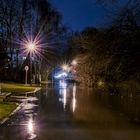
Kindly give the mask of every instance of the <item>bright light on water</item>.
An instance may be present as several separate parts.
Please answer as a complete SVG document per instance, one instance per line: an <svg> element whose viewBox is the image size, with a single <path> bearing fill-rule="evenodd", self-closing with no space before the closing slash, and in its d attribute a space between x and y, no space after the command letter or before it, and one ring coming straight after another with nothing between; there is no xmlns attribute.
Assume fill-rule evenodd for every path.
<svg viewBox="0 0 140 140"><path fill-rule="evenodd" d="M30 133L28 134L33 133L33 122L31 118L28 123L28 131Z"/></svg>
<svg viewBox="0 0 140 140"><path fill-rule="evenodd" d="M63 80L60 80L59 83L60 88L66 88L67 87L67 83Z"/></svg>
<svg viewBox="0 0 140 140"><path fill-rule="evenodd" d="M72 111L75 112L76 106L76 85L74 85L73 88L73 93L72 106Z"/></svg>
<svg viewBox="0 0 140 140"><path fill-rule="evenodd" d="M34 127L33 120L31 118L28 123L28 135L27 139L30 140L34 140L37 136L34 132Z"/></svg>
<svg viewBox="0 0 140 140"><path fill-rule="evenodd" d="M59 93L62 97L59 99L63 104L63 108L65 109L66 108L67 98L67 91L66 86L67 88L67 84L64 80L60 80L59 85L60 86Z"/></svg>
<svg viewBox="0 0 140 140"><path fill-rule="evenodd" d="M67 98L67 94L66 89L67 88L63 89L63 104L64 110L66 108Z"/></svg>

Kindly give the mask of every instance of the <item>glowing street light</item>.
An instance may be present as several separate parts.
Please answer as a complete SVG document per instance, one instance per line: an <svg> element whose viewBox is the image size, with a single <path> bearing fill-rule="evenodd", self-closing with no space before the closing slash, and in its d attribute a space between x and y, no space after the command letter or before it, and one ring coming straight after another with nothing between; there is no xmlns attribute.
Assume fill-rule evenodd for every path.
<svg viewBox="0 0 140 140"><path fill-rule="evenodd" d="M77 61L75 60L73 60L71 64L74 66L78 65L77 64Z"/></svg>
<svg viewBox="0 0 140 140"><path fill-rule="evenodd" d="M36 47L36 46L33 42L29 42L27 45L27 47L29 51L30 52L34 52L34 51Z"/></svg>
<svg viewBox="0 0 140 140"><path fill-rule="evenodd" d="M43 38L42 33L40 31L35 35L30 34L32 33L26 33L25 31L25 35L24 38L18 43L20 43L22 47L21 46L22 51L21 51L23 55L25 55L29 57L29 61L30 65L29 63L30 73L30 85L32 82L32 78L34 81L37 77L38 82L42 81L41 80L41 63L40 65L41 57L45 54L42 52L47 51L42 47L46 46L46 44L44 41L42 44L43 39L42 41ZM36 75L32 76L32 64L33 60L32 59L33 57L37 59L33 62L35 62L35 74ZM38 64L38 68L37 70L37 66ZM26 59L25 57L24 61Z"/></svg>
<svg viewBox="0 0 140 140"><path fill-rule="evenodd" d="M62 66L62 68L64 71L68 71L69 69L68 64L67 66L66 64Z"/></svg>

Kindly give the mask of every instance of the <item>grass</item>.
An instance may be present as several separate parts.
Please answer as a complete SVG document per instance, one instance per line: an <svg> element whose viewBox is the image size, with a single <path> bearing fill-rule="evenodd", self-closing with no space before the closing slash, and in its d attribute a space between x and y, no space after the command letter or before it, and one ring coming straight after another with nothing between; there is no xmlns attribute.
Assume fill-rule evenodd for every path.
<svg viewBox="0 0 140 140"><path fill-rule="evenodd" d="M24 84L20 84L8 83L2 83L1 86L1 91L4 92L20 92L18 93L22 92L21 93L25 92L29 92L34 91L36 87L34 86L32 86L32 87L28 85L26 87Z"/></svg>
<svg viewBox="0 0 140 140"><path fill-rule="evenodd" d="M1 102L0 100L0 120L5 119L3 118L7 117L16 109L17 105L15 103Z"/></svg>
<svg viewBox="0 0 140 140"><path fill-rule="evenodd" d="M24 84L7 83L2 83L0 84L1 88L1 92L14 92L20 94L20 93L23 94L21 93L31 92L35 90L36 88L35 84L34 86L27 85L26 87ZM16 109L17 105L15 103L5 102L1 102L3 101L3 97L1 95L0 100L0 120L4 119L3 118L7 117Z"/></svg>

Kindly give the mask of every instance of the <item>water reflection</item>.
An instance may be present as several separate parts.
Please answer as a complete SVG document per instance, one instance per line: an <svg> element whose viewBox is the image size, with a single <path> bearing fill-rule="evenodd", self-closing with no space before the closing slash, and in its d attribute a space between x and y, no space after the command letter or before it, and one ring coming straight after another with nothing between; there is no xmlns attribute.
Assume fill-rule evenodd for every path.
<svg viewBox="0 0 140 140"><path fill-rule="evenodd" d="M70 110L74 113L76 109L76 101L77 103L76 96L76 84L72 85L74 86L67 87L67 85L66 81L60 81L59 90L59 94L60 96L59 101L63 103L63 106L64 110L72 109Z"/></svg>
<svg viewBox="0 0 140 140"><path fill-rule="evenodd" d="M35 126L32 118L30 118L27 126L28 128L28 135L27 139L29 140L33 140L37 137L34 131L34 128Z"/></svg>
<svg viewBox="0 0 140 140"><path fill-rule="evenodd" d="M75 112L76 106L76 84L74 84L73 88L73 92L72 105L72 111Z"/></svg>
<svg viewBox="0 0 140 140"><path fill-rule="evenodd" d="M67 98L67 93L66 89L67 88L63 89L63 104L64 110L66 108Z"/></svg>
<svg viewBox="0 0 140 140"><path fill-rule="evenodd" d="M28 134L27 139L30 140L34 140L38 137L37 136L35 133L35 119L34 121L35 117L35 112L38 111L34 108L37 107L38 107L38 99L35 97L29 97L27 101L29 103L26 103L25 107L24 105L24 109L25 111L23 112L27 112L26 113L29 117L27 123L27 132Z"/></svg>
<svg viewBox="0 0 140 140"><path fill-rule="evenodd" d="M67 83L64 81L60 80L59 86L60 88L59 89L59 93L61 97L60 96L59 101L63 102L63 106L64 110L66 109L67 99L67 88L66 90Z"/></svg>
<svg viewBox="0 0 140 140"><path fill-rule="evenodd" d="M59 83L59 87L62 88L66 88L67 86L67 85L66 81L62 80L60 80Z"/></svg>
<svg viewBox="0 0 140 140"><path fill-rule="evenodd" d="M33 133L34 132L33 121L31 118L28 123L28 130L29 134Z"/></svg>

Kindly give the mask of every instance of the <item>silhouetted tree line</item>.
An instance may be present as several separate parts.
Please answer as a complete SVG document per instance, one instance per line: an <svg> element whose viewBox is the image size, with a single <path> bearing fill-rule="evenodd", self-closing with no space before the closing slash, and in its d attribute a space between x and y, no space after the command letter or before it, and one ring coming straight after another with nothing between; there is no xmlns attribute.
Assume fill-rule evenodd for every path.
<svg viewBox="0 0 140 140"><path fill-rule="evenodd" d="M97 29L93 27L90 27L85 29L81 32L79 33L75 33L74 37L71 39L72 53L72 57L77 59L78 63L77 70L77 80L84 84L85 85L90 86L94 86L100 81L106 81L112 83L116 83L132 79L133 80L140 81L140 62L139 64L140 58L140 27L139 27L132 10L130 9L123 9L123 10L116 19L111 26L105 29Z"/></svg>
<svg viewBox="0 0 140 140"><path fill-rule="evenodd" d="M21 61L23 53L23 40L24 39L28 36L38 37L39 39L39 43L41 44L41 48L40 55L36 57L37 62L34 62L33 66L37 64L34 63L39 63L40 71L45 74L50 67L53 67L58 61L57 57L61 57L65 49L64 44L65 44L66 36L65 36L67 31L66 27L63 26L61 22L62 18L58 11L54 8L52 6L49 2L48 0L1 0L0 3L0 71L1 79L6 80L17 80L21 81L22 78L21 75L24 75L24 66L30 63L22 61ZM29 56L26 55L26 61L29 61ZM33 70L35 69L34 67Z"/></svg>

